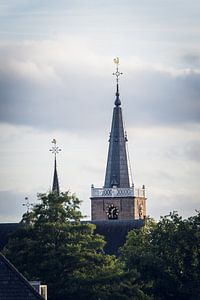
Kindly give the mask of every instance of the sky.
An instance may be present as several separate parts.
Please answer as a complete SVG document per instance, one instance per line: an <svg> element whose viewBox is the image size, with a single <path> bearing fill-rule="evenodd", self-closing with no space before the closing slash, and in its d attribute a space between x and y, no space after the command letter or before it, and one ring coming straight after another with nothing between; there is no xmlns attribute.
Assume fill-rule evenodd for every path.
<svg viewBox="0 0 200 300"><path fill-rule="evenodd" d="M55 138L61 150L57 159L59 181L61 190L75 193L82 202L81 211L90 220L90 188L92 183L96 187L103 187L104 181L110 128L115 97L115 78L111 75L115 70L113 57L120 57L120 70L123 74L120 79L120 97L122 104L123 116L128 137L128 144L134 183L136 187L146 186L147 200L147 214L156 219L172 211L176 211L185 218L195 214L195 210L200 209L199 193L200 163L200 36L200 4L199 0L85 0L0 0L0 136L1 140L0 155L0 222L19 222L25 210L25 197L29 198L30 203L37 203L37 193L47 193L51 188L53 176L53 157L49 150L52 146L51 141Z"/></svg>

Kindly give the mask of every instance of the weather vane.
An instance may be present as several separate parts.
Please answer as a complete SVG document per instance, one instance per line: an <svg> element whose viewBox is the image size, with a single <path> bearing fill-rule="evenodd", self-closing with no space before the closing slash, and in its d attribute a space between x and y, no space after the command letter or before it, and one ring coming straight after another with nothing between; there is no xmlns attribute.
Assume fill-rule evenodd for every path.
<svg viewBox="0 0 200 300"><path fill-rule="evenodd" d="M22 205L27 207L27 213L29 213L29 211L30 207L34 206L32 205L34 204L29 202L29 198L27 197L25 197L25 201L27 202L22 204Z"/></svg>
<svg viewBox="0 0 200 300"><path fill-rule="evenodd" d="M53 152L51 153L55 155L55 159L56 157L56 156L61 150L56 144L56 139L53 139L52 142L53 146L52 147L49 151Z"/></svg>
<svg viewBox="0 0 200 300"><path fill-rule="evenodd" d="M116 80L118 85L119 77L119 76L123 74L122 72L119 72L119 57L115 57L117 58L113 58L115 59L113 60L116 65L116 72L112 74L116 76Z"/></svg>

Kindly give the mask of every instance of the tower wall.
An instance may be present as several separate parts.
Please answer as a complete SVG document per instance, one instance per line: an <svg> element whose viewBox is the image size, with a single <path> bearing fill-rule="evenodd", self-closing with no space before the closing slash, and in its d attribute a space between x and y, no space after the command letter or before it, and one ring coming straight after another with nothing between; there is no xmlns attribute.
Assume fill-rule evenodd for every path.
<svg viewBox="0 0 200 300"><path fill-rule="evenodd" d="M146 198L144 197L134 197L134 207L133 211L134 219L136 220L140 219L144 219L146 216Z"/></svg>
<svg viewBox="0 0 200 300"><path fill-rule="evenodd" d="M107 212L109 205L113 205L118 208L119 213L118 216L118 220L133 220L144 219L144 216L146 216L146 198L144 197L127 197L123 198L115 197L110 198L110 197L106 198L106 197L102 198L98 197L100 198L91 198L91 216L92 220L108 220Z"/></svg>

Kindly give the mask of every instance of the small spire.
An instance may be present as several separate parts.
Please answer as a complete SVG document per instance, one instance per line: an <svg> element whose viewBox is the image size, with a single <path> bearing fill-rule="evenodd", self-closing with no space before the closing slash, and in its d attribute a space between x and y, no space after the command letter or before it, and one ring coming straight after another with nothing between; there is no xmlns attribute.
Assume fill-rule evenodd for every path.
<svg viewBox="0 0 200 300"><path fill-rule="evenodd" d="M48 151L51 151L54 156L54 174L53 179L52 192L54 192L58 194L59 196L59 184L57 172L57 166L56 155L62 150L56 145L56 141L54 138L52 141L53 145L51 149Z"/></svg>
<svg viewBox="0 0 200 300"><path fill-rule="evenodd" d="M121 104L121 102L119 96L119 76L123 74L124 73L119 72L119 57L115 57L117 58L114 58L114 62L116 65L116 72L112 74L116 76L116 81L117 85L116 96L115 104L116 106L120 106Z"/></svg>

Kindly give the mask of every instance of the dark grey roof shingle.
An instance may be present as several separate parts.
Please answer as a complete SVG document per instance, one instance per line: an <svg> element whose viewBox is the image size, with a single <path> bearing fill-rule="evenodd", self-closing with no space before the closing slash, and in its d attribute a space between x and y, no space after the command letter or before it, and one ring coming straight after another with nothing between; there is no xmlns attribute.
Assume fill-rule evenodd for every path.
<svg viewBox="0 0 200 300"><path fill-rule="evenodd" d="M119 248L123 246L126 240L127 235L130 230L137 229L141 228L144 224L144 220L110 220L102 221L98 220L100 221L91 221L91 223L95 224L96 228L95 233L97 233L104 236L106 241L105 252L105 253L118 255L119 253Z"/></svg>
<svg viewBox="0 0 200 300"><path fill-rule="evenodd" d="M0 299L3 300L44 300L31 285L19 271L0 253Z"/></svg>

